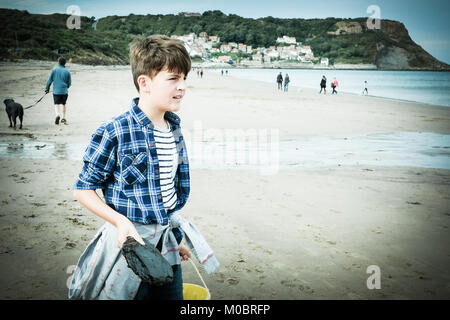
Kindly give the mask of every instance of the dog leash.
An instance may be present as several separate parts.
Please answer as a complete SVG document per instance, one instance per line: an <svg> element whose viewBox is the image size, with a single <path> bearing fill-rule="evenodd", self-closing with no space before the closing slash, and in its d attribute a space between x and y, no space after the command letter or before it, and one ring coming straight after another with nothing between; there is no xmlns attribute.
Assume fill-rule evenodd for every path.
<svg viewBox="0 0 450 320"><path fill-rule="evenodd" d="M44 94L37 102L32 105L29 106L23 109L27 109L30 108L34 106L38 103L44 98L47 93L48 92L44 93Z"/></svg>

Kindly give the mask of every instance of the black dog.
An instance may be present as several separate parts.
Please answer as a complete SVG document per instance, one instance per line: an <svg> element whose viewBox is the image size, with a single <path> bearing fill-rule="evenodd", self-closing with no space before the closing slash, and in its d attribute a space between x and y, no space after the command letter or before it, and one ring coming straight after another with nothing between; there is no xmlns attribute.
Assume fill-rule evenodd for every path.
<svg viewBox="0 0 450 320"><path fill-rule="evenodd" d="M12 99L7 99L3 101L6 106L6 112L8 116L10 122L10 126L8 127L12 127L12 121L14 124L14 128L16 128L16 119L18 116L20 121L20 125L19 129L22 129L23 116L24 114L23 108L21 104L17 103Z"/></svg>

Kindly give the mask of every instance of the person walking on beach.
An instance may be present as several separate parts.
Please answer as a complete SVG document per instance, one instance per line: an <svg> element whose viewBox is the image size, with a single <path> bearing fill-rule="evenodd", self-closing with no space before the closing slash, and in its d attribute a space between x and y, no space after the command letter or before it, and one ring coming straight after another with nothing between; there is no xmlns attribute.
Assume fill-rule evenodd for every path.
<svg viewBox="0 0 450 320"><path fill-rule="evenodd" d="M65 58L61 57L58 60L58 66L52 69L50 75L46 84L45 93L49 92L51 84L53 83L53 97L55 109L56 118L55 119L55 124L58 126L61 118L61 123L67 124L66 115L66 104L68 96L68 89L71 85L71 74L65 67L66 62ZM62 108L62 113L61 115L60 108Z"/></svg>
<svg viewBox="0 0 450 320"><path fill-rule="evenodd" d="M85 207L99 217L107 221L99 230L81 256L69 285L68 299L131 300L183 300L183 285L181 261L187 261L192 255L200 262L208 274L212 273L219 265L214 253L196 227L179 213L188 200L190 189L189 164L185 141L181 132L180 119L177 113L186 91L186 79L191 67L190 57L182 42L163 35L154 35L133 42L130 48L130 61L133 80L139 96L132 99L129 110L101 124L95 131L83 157L84 164L73 188L74 197ZM173 272L171 279L160 285L144 281L130 269L121 249L129 236L141 244L140 251L148 254L150 260L166 259ZM104 200L98 196L95 189L102 189ZM147 271L154 275L162 272L153 269ZM185 238L189 249L180 242Z"/></svg>
<svg viewBox="0 0 450 320"><path fill-rule="evenodd" d="M203 69L201 69L200 72L200 76L202 79L203 75Z"/></svg>
<svg viewBox="0 0 450 320"><path fill-rule="evenodd" d="M224 71L226 72L226 76L228 76L228 70Z"/></svg>
<svg viewBox="0 0 450 320"><path fill-rule="evenodd" d="M286 92L288 91L288 87L290 80L288 74L286 73L284 80L284 91Z"/></svg>
<svg viewBox="0 0 450 320"><path fill-rule="evenodd" d="M364 81L364 89L362 93L364 95L365 92L368 96L368 94L367 81Z"/></svg>
<svg viewBox="0 0 450 320"><path fill-rule="evenodd" d="M337 82L336 78L334 78L331 84L332 90L333 90L332 93L333 95L334 93L337 94L336 88L338 85L338 80Z"/></svg>
<svg viewBox="0 0 450 320"><path fill-rule="evenodd" d="M320 87L321 87L319 94L323 91L321 90L324 90L324 94L326 94L326 77L323 75L322 79L320 83Z"/></svg>
<svg viewBox="0 0 450 320"><path fill-rule="evenodd" d="M278 90L282 90L282 86L283 80L282 73L280 72L277 77L278 89Z"/></svg>
<svg viewBox="0 0 450 320"><path fill-rule="evenodd" d="M224 73L223 69L222 68L221 73L222 77Z"/></svg>

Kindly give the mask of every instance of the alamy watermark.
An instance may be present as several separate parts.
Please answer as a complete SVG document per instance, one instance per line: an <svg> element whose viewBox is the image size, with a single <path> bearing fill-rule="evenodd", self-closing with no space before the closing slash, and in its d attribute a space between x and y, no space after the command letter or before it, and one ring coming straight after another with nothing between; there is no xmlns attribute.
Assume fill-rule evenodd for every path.
<svg viewBox="0 0 450 320"><path fill-rule="evenodd" d="M70 15L66 22L66 25L68 29L80 29L81 27L81 11L79 6L75 5L71 5L66 9L66 13Z"/></svg>
<svg viewBox="0 0 450 320"><path fill-rule="evenodd" d="M377 289L381 289L381 274L380 267L376 265L371 265L367 267L366 272L366 273L371 274L368 278L366 282L367 288L370 290Z"/></svg>
<svg viewBox="0 0 450 320"><path fill-rule="evenodd" d="M252 128L240 129L219 129L215 128L203 129L202 121L194 121L194 126L192 131L184 129L183 134L186 144L190 147L189 154L189 162L193 167L212 168L258 168L261 175L272 175L278 173L280 157L279 129L256 129Z"/></svg>
<svg viewBox="0 0 450 320"><path fill-rule="evenodd" d="M73 277L77 277L79 275L80 269L76 266L78 265L69 265L66 269L66 273L70 275L68 279L66 281L66 287L69 289L71 289Z"/></svg>
<svg viewBox="0 0 450 320"><path fill-rule="evenodd" d="M366 13L371 14L367 20L366 24L368 29L372 30L381 28L381 10L379 6L375 5L370 5L367 9Z"/></svg>

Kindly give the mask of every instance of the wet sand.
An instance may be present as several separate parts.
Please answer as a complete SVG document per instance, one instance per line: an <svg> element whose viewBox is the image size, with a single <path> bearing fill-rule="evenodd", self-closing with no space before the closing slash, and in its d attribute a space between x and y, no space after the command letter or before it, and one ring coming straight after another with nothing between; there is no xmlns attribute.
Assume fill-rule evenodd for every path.
<svg viewBox="0 0 450 320"><path fill-rule="evenodd" d="M399 166L337 165L324 168L302 168L282 169L271 175L261 175L259 170L194 168L191 172L191 196L182 213L196 224L214 250L221 265L217 272L204 278L214 299L448 299L450 295L450 242L449 229L450 219L449 170ZM450 108L351 95L318 95L315 90L292 87L288 93L277 92L275 85L226 77L206 71L203 80L191 73L180 116L184 130L193 132L195 123L200 121L204 130L249 129L278 129L280 141L311 137L343 138L367 134L406 131L450 134ZM83 163L62 156L58 159L22 159L0 158L1 243L0 254L0 299L67 299L66 282L81 253L103 222L74 200L71 189ZM128 109L130 101L137 94L127 67L96 67L68 65L72 73L73 87L69 90L67 125L54 125L54 112L51 96L47 95L36 107L25 110L24 130L11 130L5 113L0 123L0 138L4 141L17 139L17 134L25 139L53 143L88 143L92 133L102 122ZM21 64L0 64L0 98L12 97L24 106L34 103L42 94L52 63L29 62ZM381 272L381 289L368 290L366 267L378 265ZM183 264L184 282L201 283L190 264ZM63 148L55 151L60 155L66 152Z"/></svg>

